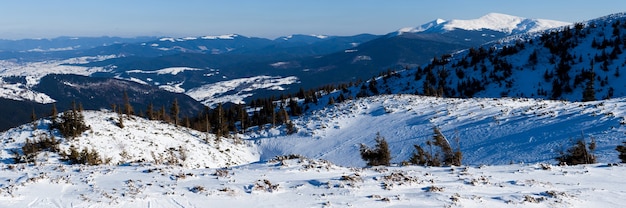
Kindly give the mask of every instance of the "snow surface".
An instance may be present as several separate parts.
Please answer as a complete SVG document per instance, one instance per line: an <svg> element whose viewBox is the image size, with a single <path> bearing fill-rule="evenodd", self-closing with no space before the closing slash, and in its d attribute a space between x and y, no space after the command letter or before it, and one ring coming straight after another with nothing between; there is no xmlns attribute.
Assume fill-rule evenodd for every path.
<svg viewBox="0 0 626 208"><path fill-rule="evenodd" d="M409 95L385 95L349 101L317 110L293 120L299 132L288 136L284 127L260 131L254 131L245 138L257 141L262 161L278 155L299 154L312 158L325 159L342 166L365 166L364 161L359 156L359 144L374 145L374 138L378 132L388 141L393 158L392 162L399 163L409 159L414 150L413 145L422 145L433 136L433 127L437 126L450 140L454 148L458 147L454 138L458 136L464 164L478 165L482 164L537 163L555 163L555 157L583 135L588 143L593 136L597 143L596 153L600 162L618 162L617 153L614 148L622 143L626 128L626 98L583 103L575 102L507 98L503 99L480 98L472 99L449 99ZM327 99L318 102L325 104Z"/></svg>
<svg viewBox="0 0 626 208"><path fill-rule="evenodd" d="M530 33L515 35L480 46L485 50L496 49L492 55L502 62L511 65L511 75L499 81L493 77L504 77L504 73L488 58L477 62L475 66L470 65L464 66L463 62L469 63L473 59L469 54L469 50L464 50L453 53L447 64L433 67L433 71L437 72L443 70L450 74L446 79L447 86L457 91L460 83L475 80L479 80L485 89L476 93L473 97L517 97L552 98L553 78L547 79L543 77L547 72L555 76L561 60L560 55L555 55L541 40L542 34L548 34L552 31ZM626 21L626 13L619 13L581 23L586 27L568 42L567 53L575 59L566 62L571 69L566 72L571 80L561 86L571 86L572 92L564 90L563 94L555 99L562 99L572 101L580 101L587 81L575 83L576 77L589 70L593 67L597 80L594 85L596 99L602 99L610 97L626 97L626 76L619 75L626 62L626 53L615 53L615 59L607 61L596 61L596 57L600 57L604 54L610 54L616 49L610 45L603 48L592 46L594 41L601 44L605 40L622 39L614 35L613 23ZM427 76L423 76L418 80L414 80L417 69L398 72L399 78L393 77L387 80L386 84L379 84L379 89L388 88L393 94L423 92L423 83ZM504 47L515 47L516 44L524 46L517 48L517 52L507 55L498 55ZM537 56L536 63L530 63L529 58L535 52ZM626 34L626 28L619 27L620 34ZM574 35L578 32L572 26L568 26ZM558 35L548 35L544 37L558 38ZM540 95L539 91L545 91L545 95ZM463 72L463 76L459 76L457 72ZM457 94L456 96L463 97L464 95ZM486 71L482 72L483 65ZM559 29L551 29L555 32Z"/></svg>
<svg viewBox="0 0 626 208"><path fill-rule="evenodd" d="M584 166L562 167L538 164L522 165L434 168L410 166L405 167L353 168L339 167L324 161L301 159L292 159L253 164L224 169L198 169L192 170L174 166L141 165L121 166L98 166L94 167L58 165L0 165L0 180L4 181L0 186L0 203L9 207L619 207L625 203L622 175L626 172L626 166L588 165Z"/></svg>
<svg viewBox="0 0 626 208"><path fill-rule="evenodd" d="M0 78L5 77L25 77L27 82L10 84L0 80L0 97L16 100L27 100L42 103L52 103L57 101L42 93L34 91L31 88L37 84L41 78L49 74L75 74L88 76L94 73L107 71L107 69L100 67L86 67L70 65L71 64L83 64L95 61L100 61L117 57L112 55L110 56L80 57L63 60L55 60L36 62L18 62L14 60L0 60Z"/></svg>
<svg viewBox="0 0 626 208"><path fill-rule="evenodd" d="M403 33L416 33L425 31L438 25L440 25L448 21L441 19L436 19L436 20L426 23L418 27L408 27L402 28L398 30L399 35L401 35Z"/></svg>
<svg viewBox="0 0 626 208"><path fill-rule="evenodd" d="M186 90L181 86L185 83L183 82L173 82L162 85L157 86L161 89L171 92L178 93L184 93Z"/></svg>
<svg viewBox="0 0 626 208"><path fill-rule="evenodd" d="M298 36L307 36L314 37L320 39L326 39L330 37L331 36L324 35L320 35L314 34L306 35L298 34ZM294 38L294 35L290 35L282 37L280 37L276 39L289 40Z"/></svg>
<svg viewBox="0 0 626 208"><path fill-rule="evenodd" d="M273 67L275 68L278 68L286 66L290 64L290 62L276 62L269 65Z"/></svg>
<svg viewBox="0 0 626 208"><path fill-rule="evenodd" d="M178 38L168 37L160 38L159 41L164 42L179 42L190 41L199 39L210 40L232 40L241 35L233 34L226 34L224 35L210 36L194 37L190 37Z"/></svg>
<svg viewBox="0 0 626 208"><path fill-rule="evenodd" d="M171 165L180 165L187 168L224 167L245 164L256 161L260 158L255 153L254 148L241 142L238 144L231 139L216 140L215 135L208 134L158 121L152 121L137 117L124 118L124 128L117 127L118 118L117 114L104 110L102 111L84 111L85 123L92 128L76 138L71 139L63 138L57 131L53 132L56 138L61 139L62 143L59 148L63 151L67 151L70 146L75 146L80 150L85 148L97 150L102 158L110 159L110 164L125 164L139 162L158 163L159 158L168 158L172 153L180 162ZM0 137L3 142L0 146L0 161L12 161L11 150L18 149L28 139L37 138L41 135L49 135L48 127L51 122L46 119L40 119L37 123L37 129L33 130L33 124L28 124L0 133ZM40 159L40 163L54 162L59 156L51 156L46 159Z"/></svg>
<svg viewBox="0 0 626 208"><path fill-rule="evenodd" d="M92 128L75 139L66 139L54 132L62 150L67 150L70 145L97 150L102 157L109 158L109 164L97 166L68 165L60 161L57 153L40 153L35 164L13 164L11 150L18 150L26 140L48 134L49 120L38 120L36 130L29 124L0 133L0 205L11 207L264 207L563 207L619 207L626 202L623 177L626 166L606 163L572 166L554 166L554 161L545 157L543 150L558 143L565 144L567 135L576 135L583 129L585 135L593 135L598 142L597 154L602 162L617 162L614 146L623 135L625 130L620 123L626 115L626 102L622 99L583 103L521 99L449 99L404 95L390 95L365 98L326 107L293 120L300 132L287 136L282 127L260 129L252 128L244 135L238 134L237 138L216 140L214 136L161 122L135 117L124 119L124 129L116 125L118 115L105 110L84 112L86 123ZM350 149L362 142L372 146L374 133L380 131L389 143L395 162L405 159L402 151L430 136L434 125L438 125L450 139L454 128L458 130L466 165L458 167L399 166L362 168L358 154ZM309 155L311 159L300 156L274 157L289 152L298 152ZM158 162L168 156L178 159L178 163ZM498 160L509 165L491 165L489 158ZM554 156L554 152L547 152L548 157ZM334 164L356 164L345 166Z"/></svg>
<svg viewBox="0 0 626 208"><path fill-rule="evenodd" d="M150 71L138 70L130 70L125 72L128 73L155 73L159 75L167 74L176 75L181 72L188 71L201 71L205 69L192 68L190 67L168 67L170 68L165 68L157 70Z"/></svg>
<svg viewBox="0 0 626 208"><path fill-rule="evenodd" d="M490 13L477 19L465 20L451 20L447 21L442 19L438 19L422 25L418 27L408 27L399 29L396 33L400 35L404 33L415 33L428 31L437 32L442 32L451 31L456 29L471 30L482 30L486 29L503 32L509 34L518 34L522 33L543 31L544 30L569 25L572 23L551 20L539 19L531 19L504 14L496 13Z"/></svg>
<svg viewBox="0 0 626 208"><path fill-rule="evenodd" d="M289 85L298 82L298 78L294 76L287 77L271 76L254 76L256 77L241 78L225 81L209 84L196 88L188 90L186 94L195 99L201 102L205 105L214 107L219 103L224 103L228 102L237 103L242 103L245 98L252 96L252 94L248 92L260 89L279 90L285 90L284 85Z"/></svg>
<svg viewBox="0 0 626 208"><path fill-rule="evenodd" d="M74 50L81 47L79 46L81 45L76 45L78 46L72 46L61 48L53 48L45 49L38 48L27 50L27 52L48 52L65 51L69 51Z"/></svg>
<svg viewBox="0 0 626 208"><path fill-rule="evenodd" d="M230 40L237 38L235 37L239 37L239 35L235 34L225 34L227 35L211 36L204 36L200 38L203 39L226 39L224 40L232 39Z"/></svg>
<svg viewBox="0 0 626 208"><path fill-rule="evenodd" d="M21 83L10 83L4 82L0 77L0 97L20 101L24 100L33 101L39 103L44 103L44 104L57 102L47 95L43 93L38 92L31 90L29 86L25 84Z"/></svg>
<svg viewBox="0 0 626 208"><path fill-rule="evenodd" d="M402 95L387 95L364 98L326 106L329 96L338 96L337 90L324 97L303 116L291 119L299 132L288 136L285 126L250 128L245 135L238 134L233 138L216 139L215 136L161 122L136 117L124 118L124 128L117 127L118 115L107 111L84 111L86 122L91 129L74 139L63 138L56 132L51 132L61 141L60 150L67 150L70 146L93 149L106 159L109 164L98 166L68 165L55 153L40 153L35 164L13 164L11 152L20 148L26 140L49 134L49 120L39 119L34 130L31 123L0 133L0 206L15 207L267 207L570 207L621 207L626 201L623 176L626 172L626 165L613 163L618 161L615 146L622 144L626 128L626 97L590 102L549 101L540 99L490 98L457 99ZM423 145L431 136L435 126L440 128L446 137L463 152L463 167L432 167L402 166L365 168L358 151L361 143L373 146L376 133L380 133L388 141L394 164L407 160L414 150L413 145ZM278 89L297 81L296 77L278 77L260 76L219 83L213 87L208 85L186 92L211 106L211 97L222 94L234 99L244 99L248 89ZM555 157L575 140L582 137L589 141L592 136L598 144L595 152L600 164L555 167ZM19 67L0 67L0 75L25 73L29 71ZM28 74L26 86L36 84L46 68L36 75ZM404 79L384 83L395 85L392 92L400 92ZM102 69L71 68L74 72L88 74ZM308 158L300 157L272 159L286 154L300 154ZM511 18L496 24L501 26L518 20ZM485 22L500 14L491 14L481 18ZM399 76L413 79L406 70ZM472 27L469 22L459 22L463 26ZM528 78L535 74L515 75Z"/></svg>
<svg viewBox="0 0 626 208"><path fill-rule="evenodd" d="M542 31L547 29L570 25L570 23L551 20L537 19L529 19L498 13L490 13L475 20L452 20L443 26L445 30L452 30L456 29L473 30L487 29L504 32L510 34L514 32L522 33Z"/></svg>

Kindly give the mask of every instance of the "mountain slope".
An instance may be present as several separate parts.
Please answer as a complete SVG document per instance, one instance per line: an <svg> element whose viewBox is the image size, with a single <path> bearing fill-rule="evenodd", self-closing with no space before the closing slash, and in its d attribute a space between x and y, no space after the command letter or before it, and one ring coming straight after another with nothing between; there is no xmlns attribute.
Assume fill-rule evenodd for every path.
<svg viewBox="0 0 626 208"><path fill-rule="evenodd" d="M610 207L617 207L625 203L622 177L618 177L626 172L626 167L599 165L578 166L522 165L431 168L413 166L359 169L336 166L324 161L297 158L292 160L285 159L224 169L189 169L172 166L58 166L29 166L0 169L0 180L7 181L0 185L0 201L3 205L13 207L217 207L387 207Z"/></svg>
<svg viewBox="0 0 626 208"><path fill-rule="evenodd" d="M52 52L59 51L84 50L109 45L124 43L136 43L155 39L158 37L142 37L126 38L102 36L104 37L60 37L48 39L33 39L11 40L0 40L0 51L38 52Z"/></svg>
<svg viewBox="0 0 626 208"><path fill-rule="evenodd" d="M497 13L490 13L476 19L466 20L453 20L447 21L442 19L438 19L422 25L418 27L407 27L399 30L394 34L401 35L404 33L443 33L458 30L465 30L469 31L473 30L478 31L485 30L489 30L511 34L519 34L531 32L537 32L549 29L570 25L570 23L552 20L538 19L532 19Z"/></svg>
<svg viewBox="0 0 626 208"><path fill-rule="evenodd" d="M588 143L593 136L597 143L596 154L600 162L618 162L617 153L614 148L623 142L623 136L626 131L626 105L623 98L583 103L526 99L461 99L426 97L411 95L385 95L351 100L311 112L293 121L299 132L292 135L285 135L283 127L251 134L249 137L259 143L261 159L268 159L277 155L292 154L301 154L308 157L328 160L339 165L348 166L362 166L366 163L359 157L359 144L363 143L373 147L375 137L378 132L387 139L393 157L392 162L399 163L409 159L410 155L415 152L413 145L425 145L426 140L432 137L434 127L440 128L454 148L459 147L454 138L459 138L460 149L463 153L463 164L479 165L484 164L535 163L540 162L555 163L554 157L583 135ZM329 101L327 96L318 101L323 106ZM335 97L342 92L338 91L330 95Z"/></svg>
<svg viewBox="0 0 626 208"><path fill-rule="evenodd" d="M495 13L492 13L475 20L453 20L449 21L437 20L423 25L417 28L404 28L381 37L346 50L322 56L299 60L294 60L290 66L283 67L295 71L306 70L307 75L302 78L304 87L316 87L325 84L308 80L308 78L314 78L336 82L355 81L359 79L368 79L388 69L399 69L409 66L420 65L426 63L435 57L465 49L479 46L488 42L500 39L510 35L540 31L551 28L569 25L569 23L547 20L536 20Z"/></svg>
<svg viewBox="0 0 626 208"><path fill-rule="evenodd" d="M180 165L187 168L224 167L250 163L258 160L254 148L249 147L245 143L223 138L218 140L212 135L158 121L153 121L138 117L124 118L124 128L120 128L117 124L119 118L117 114L107 111L84 111L85 123L91 128L76 138L64 138L57 131L53 131L55 137L61 141L60 150L67 151L72 145L79 150L86 149L97 151L102 158L109 160L110 165L133 163L142 163ZM21 147L27 139L35 139L49 134L49 126L52 122L48 119L41 119L37 122L37 128L33 130L33 124L28 124L0 133L0 158L5 164L13 161L11 151L16 150L21 153ZM38 163L46 164L50 163L59 164L59 154L49 153L47 157L41 153L38 158Z"/></svg>
<svg viewBox="0 0 626 208"><path fill-rule="evenodd" d="M399 93L413 93L451 97L525 97L579 101L583 100L583 92L589 92L588 100L626 96L623 84L626 78L620 75L626 56L622 51L626 48L625 42L626 38L626 15L622 13L613 15L555 30L532 34L514 36L476 48L472 48L445 56L437 57L421 67L399 73L401 78L390 78L381 91L387 91ZM405 86L401 90L396 86Z"/></svg>
<svg viewBox="0 0 626 208"><path fill-rule="evenodd" d="M57 99L56 105L60 108L70 107L72 102L80 103L86 109L94 110L103 109L110 109L113 104L120 106L124 104L124 93L128 95L130 104L134 106L136 114L144 110L151 104L157 109L163 107L168 109L176 98L180 106L181 117L187 116L191 117L204 110L204 106L199 102L184 94L175 93L152 86L124 80L109 78L88 77L77 75L49 75L42 78L41 82L33 88Z"/></svg>
<svg viewBox="0 0 626 208"><path fill-rule="evenodd" d="M36 165L13 164L11 150L19 150L26 140L48 134L49 120L38 120L36 131L30 123L0 134L0 181L0 200L3 205L14 207L43 206L135 207L142 206L179 206L183 207L226 206L356 206L360 207L411 206L517 207L522 206L580 207L617 206L624 203L622 174L626 172L626 167L618 164L598 164L571 166L556 166L540 162L554 163L543 157L555 154L553 149L567 143L567 137L575 138L581 129L585 135L593 135L598 143L597 155L602 162L616 161L613 146L626 129L623 125L626 114L626 105L623 99L581 103L515 99L449 99L404 95L388 95L361 99L332 106L294 120L301 132L290 136L284 135L279 128L252 131L250 140L240 143L235 139L215 140L214 136L160 122L134 117L124 119L125 128L117 127L117 114L106 111L85 111L85 120L92 129L73 139L57 136L61 141L60 150L67 150L71 146L98 151L100 155L110 159L108 165L91 166L63 164L56 153L39 153ZM374 132L379 131L389 142L395 161L401 161L415 144L431 136L430 132L433 125L440 126L449 139L457 129L462 150L469 166L443 167L403 166L359 168L358 143L363 142L371 146ZM296 152L331 161L310 159L295 155L276 157L271 155ZM519 163L506 165L483 165L494 161ZM352 163L358 167L335 166L332 161L344 164Z"/></svg>

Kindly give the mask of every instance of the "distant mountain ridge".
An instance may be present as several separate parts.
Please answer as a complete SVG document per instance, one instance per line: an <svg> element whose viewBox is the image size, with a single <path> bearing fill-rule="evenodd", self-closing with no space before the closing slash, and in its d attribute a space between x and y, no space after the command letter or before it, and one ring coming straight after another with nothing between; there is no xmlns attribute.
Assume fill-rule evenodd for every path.
<svg viewBox="0 0 626 208"><path fill-rule="evenodd" d="M572 24L571 23L552 20L540 19L532 19L497 13L490 13L488 14L476 19L466 20L449 20L437 19L417 27L410 27L402 28L395 32L396 35L401 35L404 33L443 33L459 29L464 30L491 30L505 33L510 35L513 34L517 34L542 31L547 29L560 27Z"/></svg>
<svg viewBox="0 0 626 208"><path fill-rule="evenodd" d="M104 36L100 37L69 37L65 36L65 37L33 39L26 39L14 40L0 39L0 51L37 52L49 52L75 50L84 50L97 47L125 43L135 43L157 39L157 36L141 36L129 38Z"/></svg>
<svg viewBox="0 0 626 208"><path fill-rule="evenodd" d="M626 13L620 13L540 33L512 36L480 46L434 58L426 64L401 73L403 78L390 77L381 91L389 91L395 93L410 93L448 97L517 97L577 101L588 101L626 96L626 92L622 83L626 82L622 69L626 60L626 56L623 52L626 48ZM406 86L400 90L396 86Z"/></svg>
<svg viewBox="0 0 626 208"><path fill-rule="evenodd" d="M400 35L380 35L362 34L350 36L310 35L297 34L280 37L272 40L235 34L176 38L162 37L136 42L128 42L90 48L81 47L55 51L34 50L0 52L2 70L0 76L7 89L0 92L7 93L19 92L19 99L39 98L38 102L47 103L74 98L61 94L50 96L40 92L46 88L34 89L45 74L76 74L100 78L110 78L121 79L176 93L184 93L211 107L218 103L234 103L247 102L253 99L295 93L301 88L308 89L333 84L367 80L388 70L398 70L415 67L427 63L435 57L480 45L506 37L511 34L496 29L498 25L519 25L525 19L511 16L491 14L474 21L460 23L477 28L492 28L474 30L456 29L438 33L432 32L447 25L459 25L458 21L436 21L428 26L422 26L422 32L405 32ZM529 30L542 24L522 24ZM87 94L81 95L79 90L71 96L88 98ZM499 22L491 19L506 18ZM17 97L2 95L6 98Z"/></svg>

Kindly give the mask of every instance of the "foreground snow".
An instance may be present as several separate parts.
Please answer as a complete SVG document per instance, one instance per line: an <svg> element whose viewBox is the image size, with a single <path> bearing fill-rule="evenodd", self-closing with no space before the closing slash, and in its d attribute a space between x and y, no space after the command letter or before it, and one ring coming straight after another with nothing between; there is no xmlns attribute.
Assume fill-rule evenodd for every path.
<svg viewBox="0 0 626 208"><path fill-rule="evenodd" d="M79 151L83 149L96 150L103 159L109 160L109 164L126 164L132 162L145 162L178 165L188 168L223 167L245 164L259 160L255 148L242 141L236 141L224 138L217 140L215 136L181 127L176 127L168 123L143 119L138 117L124 118L124 128L117 127L118 115L107 111L84 111L85 123L92 128L78 137L73 139L62 138L55 130L55 137L61 140L60 149L67 152L71 145L76 147ZM11 150L19 150L26 140L37 138L41 135L48 135L49 120L39 120L37 129L33 130L32 125L28 124L0 133L0 138L3 142L0 146L0 159L5 163L12 162ZM53 162L58 159L58 154L51 154L46 157L40 157L38 162L43 163Z"/></svg>
<svg viewBox="0 0 626 208"><path fill-rule="evenodd" d="M61 142L61 151L72 146L94 150L109 161L106 165L96 166L70 165L59 160L59 154L47 152L40 153L35 164L13 164L11 150L19 150L26 140L48 134L49 120L39 120L35 131L30 123L0 134L0 206L13 207L217 207L225 206L246 207L383 207L387 206L418 207L618 207L626 202L623 176L626 172L626 166L610 163L618 161L615 149L625 132L626 102L622 99L582 103L525 99L447 99L406 95L391 95L365 98L329 106L293 120L300 131L294 135L286 135L283 127L249 130L243 141L236 139L217 139L211 135L161 122L135 117L124 119L124 129L117 126L118 114L105 111L84 111L86 123L92 128L75 139L67 139L53 132ZM413 151L412 144L421 144L432 135L432 126L439 126L446 135L458 133L466 167L424 167L416 166L364 168L358 153L359 142L372 145L376 132L380 132L389 142L394 162L406 160ZM553 166L556 151L580 134L595 137L598 143L597 155L602 163L576 166ZM312 159L294 155L275 158L289 153L302 154ZM502 164L491 167L479 164Z"/></svg>
<svg viewBox="0 0 626 208"><path fill-rule="evenodd" d="M433 168L410 166L404 167L350 168L335 166L328 162L305 159L290 159L240 166L227 169L198 169L192 170L179 167L138 164L127 166L94 166L40 165L36 166L0 164L0 204L9 207L222 207L226 206L243 207L386 207L390 206L409 207L618 207L626 202L623 177L626 172L626 166L593 165L565 167L545 165L546 164Z"/></svg>

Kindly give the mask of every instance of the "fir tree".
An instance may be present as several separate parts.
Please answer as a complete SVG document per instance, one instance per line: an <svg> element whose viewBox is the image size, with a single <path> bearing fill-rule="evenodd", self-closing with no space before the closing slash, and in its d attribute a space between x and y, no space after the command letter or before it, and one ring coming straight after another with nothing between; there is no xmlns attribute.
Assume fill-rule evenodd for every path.
<svg viewBox="0 0 626 208"><path fill-rule="evenodd" d="M124 97L124 113L128 116L130 116L134 114L134 111L132 105L130 104L130 100L126 91L125 90L123 95Z"/></svg>
<svg viewBox="0 0 626 208"><path fill-rule="evenodd" d="M585 88L583 92L583 96L582 101L585 102L590 101L594 101L596 100L595 95L595 90L594 86L595 82L595 74L593 70L593 66L592 65L591 71L588 76L588 81Z"/></svg>
<svg viewBox="0 0 626 208"><path fill-rule="evenodd" d="M184 121L186 122L184 123L186 128L190 128L191 124L189 117L185 117Z"/></svg>
<svg viewBox="0 0 626 208"><path fill-rule="evenodd" d="M210 136L209 136L211 133L211 124L208 111L207 112L205 116L206 128L206 137L205 142L207 142L208 144L209 140Z"/></svg>
<svg viewBox="0 0 626 208"><path fill-rule="evenodd" d="M119 113L118 111L118 124L117 122L118 127L123 128L124 128L123 116L120 111Z"/></svg>
<svg viewBox="0 0 626 208"><path fill-rule="evenodd" d="M170 122L170 118L169 117L166 113L165 106L161 106L161 107L158 113L158 118L163 121L168 122Z"/></svg>
<svg viewBox="0 0 626 208"><path fill-rule="evenodd" d="M52 104L51 114L51 118L53 121L54 122L57 118L58 113L57 108L55 103Z"/></svg>
<svg viewBox="0 0 626 208"><path fill-rule="evenodd" d="M619 153L619 159L620 159L622 163L626 163L626 142L623 142L624 145L618 145L616 148L616 149Z"/></svg>
<svg viewBox="0 0 626 208"><path fill-rule="evenodd" d="M454 151L453 150L449 142L445 136L441 132L438 127L434 127L433 131L434 131L433 139L434 145L440 147L443 154L443 164L446 165L453 165L457 166L461 165L462 155L461 153L460 155L460 150Z"/></svg>
<svg viewBox="0 0 626 208"><path fill-rule="evenodd" d="M363 160L365 160L368 166L381 166L379 165L389 166L390 164L391 156L388 144L385 139L378 132L375 139L376 144L374 149L369 148L365 144L361 144L360 151L361 156Z"/></svg>
<svg viewBox="0 0 626 208"><path fill-rule="evenodd" d="M412 155L409 161L413 164L419 165L432 166L440 166L444 165L449 166L460 166L462 162L462 154L459 147L454 151L446 138L440 130L436 127L434 127L433 132L433 136L431 140L426 141L426 144L429 146L430 152L425 151L421 146L415 145L414 146L416 152ZM435 152L434 153L433 146L438 147L439 151ZM460 142L457 136L457 144Z"/></svg>
<svg viewBox="0 0 626 208"><path fill-rule="evenodd" d="M37 117L34 109L33 107L31 114L30 119L33 126L34 131L36 128L37 130Z"/></svg>
<svg viewBox="0 0 626 208"><path fill-rule="evenodd" d="M295 126L295 125L292 121L288 120L287 122L286 120L286 128L287 132L286 133L290 135L298 132L297 128Z"/></svg>
<svg viewBox="0 0 626 208"><path fill-rule="evenodd" d="M328 105L332 105L335 104L335 101L333 97L330 97L328 103Z"/></svg>
<svg viewBox="0 0 626 208"><path fill-rule="evenodd" d="M68 110L61 114L60 121L56 122L57 123L53 122L52 128L57 128L64 137L69 138L74 138L78 136L90 128L85 124L83 114L77 110L74 101L72 104L72 109Z"/></svg>
<svg viewBox="0 0 626 208"><path fill-rule="evenodd" d="M216 120L215 131L217 139L224 137L228 134L228 128L222 103L219 103L217 108L215 110L215 114L214 119Z"/></svg>
<svg viewBox="0 0 626 208"><path fill-rule="evenodd" d="M178 99L174 99L174 100L170 109L171 116L173 120L175 126L178 126L179 116L180 109L179 108L179 104L177 100Z"/></svg>
<svg viewBox="0 0 626 208"><path fill-rule="evenodd" d="M563 164L571 165L586 164L591 164L596 163L596 157L593 153L596 146L595 139L592 138L588 146L586 145L583 137L576 142L574 146L570 147L566 152L560 152L560 155L555 159Z"/></svg>
<svg viewBox="0 0 626 208"><path fill-rule="evenodd" d="M146 113L147 118L154 121L155 117L154 107L152 103L150 103L147 108Z"/></svg>
<svg viewBox="0 0 626 208"><path fill-rule="evenodd" d="M239 115L241 129L241 133L245 133L245 132L247 125L246 123L248 122L248 114L245 108L245 105L241 104L242 105L238 105Z"/></svg>

